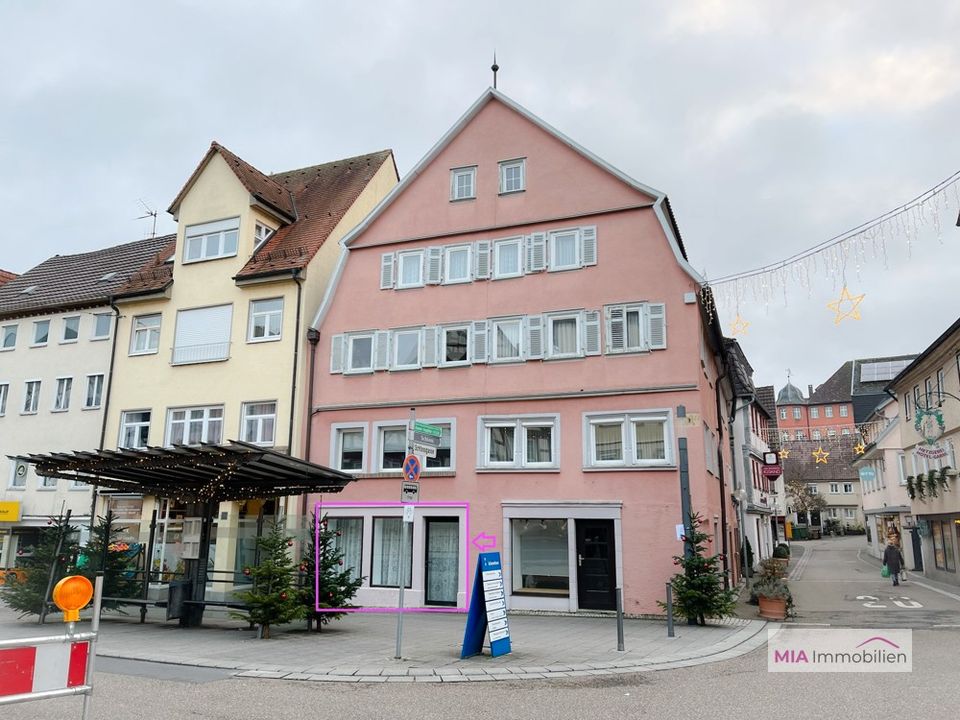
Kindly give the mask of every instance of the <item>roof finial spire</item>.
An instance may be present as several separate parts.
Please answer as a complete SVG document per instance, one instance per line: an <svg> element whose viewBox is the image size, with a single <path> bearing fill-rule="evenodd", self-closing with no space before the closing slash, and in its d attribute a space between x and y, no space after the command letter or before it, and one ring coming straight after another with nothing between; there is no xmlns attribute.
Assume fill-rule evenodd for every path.
<svg viewBox="0 0 960 720"><path fill-rule="evenodd" d="M787 383L790 384L791 376L791 369L789 368L786 369L787 375Z"/></svg>
<svg viewBox="0 0 960 720"><path fill-rule="evenodd" d="M496 52L494 51L493 59L493 63L491 69L493 73L493 88L496 89L497 87L497 73L499 69L499 65L497 63L496 56Z"/></svg>

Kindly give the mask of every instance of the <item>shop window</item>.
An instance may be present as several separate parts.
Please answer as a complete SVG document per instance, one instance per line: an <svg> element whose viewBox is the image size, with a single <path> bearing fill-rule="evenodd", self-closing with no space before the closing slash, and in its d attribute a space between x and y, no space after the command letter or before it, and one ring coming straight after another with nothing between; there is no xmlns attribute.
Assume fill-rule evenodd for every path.
<svg viewBox="0 0 960 720"><path fill-rule="evenodd" d="M411 588L411 576L413 541L411 532L404 533L404 524L401 517L374 517L373 522L371 572L370 585L380 587L398 587L400 578L400 551L402 539L405 535L406 543L404 575L405 588Z"/></svg>
<svg viewBox="0 0 960 720"><path fill-rule="evenodd" d="M569 565L568 522L564 519L513 519L511 523L512 539L512 561L513 575L512 590L514 594L544 595L565 597L569 596Z"/></svg>
<svg viewBox="0 0 960 720"><path fill-rule="evenodd" d="M335 550L343 554L343 567L349 571L352 580L358 580L361 576L363 518L331 518L327 517L326 521L328 526L328 530L334 533L333 544Z"/></svg>

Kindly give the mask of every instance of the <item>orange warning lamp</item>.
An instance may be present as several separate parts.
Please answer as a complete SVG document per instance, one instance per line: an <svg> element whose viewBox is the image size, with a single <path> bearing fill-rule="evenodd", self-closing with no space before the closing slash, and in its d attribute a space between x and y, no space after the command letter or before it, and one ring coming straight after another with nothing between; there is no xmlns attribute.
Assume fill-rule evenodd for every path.
<svg viewBox="0 0 960 720"><path fill-rule="evenodd" d="M80 620L79 611L89 603L93 594L93 587L90 581L84 576L76 575L63 578L57 583L52 593L53 601L64 613L64 622L75 622Z"/></svg>

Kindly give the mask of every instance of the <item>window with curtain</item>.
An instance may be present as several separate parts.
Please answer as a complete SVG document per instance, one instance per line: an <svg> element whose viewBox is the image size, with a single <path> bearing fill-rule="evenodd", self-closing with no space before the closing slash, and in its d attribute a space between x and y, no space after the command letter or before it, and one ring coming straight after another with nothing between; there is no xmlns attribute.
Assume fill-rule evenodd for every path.
<svg viewBox="0 0 960 720"><path fill-rule="evenodd" d="M365 434L363 428L340 428L336 430L337 434L336 444L337 448L336 456L339 469L347 471L359 471L363 469L363 459Z"/></svg>
<svg viewBox="0 0 960 720"><path fill-rule="evenodd" d="M343 553L343 560L344 566L350 573L351 579L355 580L361 577L363 518L327 518L328 529L335 533L333 545L336 550Z"/></svg>
<svg viewBox="0 0 960 720"><path fill-rule="evenodd" d="M577 230L552 233L550 237L550 270L559 270L579 267L579 239Z"/></svg>
<svg viewBox="0 0 960 720"><path fill-rule="evenodd" d="M552 425L533 425L524 427L526 446L526 453L525 460L527 464L550 464L553 460L552 445L553 429Z"/></svg>
<svg viewBox="0 0 960 720"><path fill-rule="evenodd" d="M468 282L471 280L470 253L471 245L461 245L459 246L449 246L444 249L445 262L444 275L444 283L450 284L455 283Z"/></svg>
<svg viewBox="0 0 960 720"><path fill-rule="evenodd" d="M600 423L593 425L594 445L594 457L597 462L619 462L623 460L622 423Z"/></svg>
<svg viewBox="0 0 960 720"><path fill-rule="evenodd" d="M549 357L556 357L575 356L579 354L579 315L573 316L563 316L549 317L549 328L550 334Z"/></svg>
<svg viewBox="0 0 960 720"><path fill-rule="evenodd" d="M483 446L481 457L481 466L490 469L540 469L547 467L556 467L556 451L554 444L559 420L556 416L507 418L498 417L482 418L483 434L480 441Z"/></svg>
<svg viewBox="0 0 960 720"><path fill-rule="evenodd" d="M637 460L666 460L664 423L660 420L642 420L633 422L635 437L635 456Z"/></svg>
<svg viewBox="0 0 960 720"><path fill-rule="evenodd" d="M404 534L402 517L374 517L373 522L371 574L370 584L374 586L389 587L399 587L400 573L400 555L401 541ZM412 548L412 532L406 532L406 564L404 570L405 587L411 587Z"/></svg>
<svg viewBox="0 0 960 720"><path fill-rule="evenodd" d="M666 411L635 411L620 415L599 415L585 417L585 437L589 438L589 444L585 449L586 461L589 465L601 467L649 467L670 465L673 461L672 440L670 429L670 414ZM704 439L708 460L715 465L716 461L711 459L715 452L715 440L705 432ZM716 472L716 467L711 471Z"/></svg>
<svg viewBox="0 0 960 720"><path fill-rule="evenodd" d="M402 288L419 287L423 286L423 250L404 252L398 253L398 280L397 287Z"/></svg>
<svg viewBox="0 0 960 720"><path fill-rule="evenodd" d="M487 458L489 464L513 463L515 455L515 426L493 426L488 428L488 451Z"/></svg>
<svg viewBox="0 0 960 720"><path fill-rule="evenodd" d="M513 593L520 593L569 596L569 556L567 519L512 519L511 524L513 539Z"/></svg>
<svg viewBox="0 0 960 720"><path fill-rule="evenodd" d="M384 471L401 469L407 450L407 434L405 426L398 427L382 427L379 434L380 452L380 470Z"/></svg>
<svg viewBox="0 0 960 720"><path fill-rule="evenodd" d="M494 337L493 350L493 361L500 361L519 360L521 356L521 320L516 318L511 320L493 320Z"/></svg>

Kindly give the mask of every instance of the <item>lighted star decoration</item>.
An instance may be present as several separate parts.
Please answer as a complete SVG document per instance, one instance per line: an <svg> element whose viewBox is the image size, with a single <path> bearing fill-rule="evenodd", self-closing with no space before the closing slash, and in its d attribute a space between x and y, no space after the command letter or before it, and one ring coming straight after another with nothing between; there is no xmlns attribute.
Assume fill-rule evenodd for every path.
<svg viewBox="0 0 960 720"><path fill-rule="evenodd" d="M865 446L861 440L860 442L853 446L853 449L857 455L863 455L865 452Z"/></svg>
<svg viewBox="0 0 960 720"><path fill-rule="evenodd" d="M812 452L812 455L815 459L815 464L827 464L827 457L831 454L828 452L823 450L821 445L818 449Z"/></svg>
<svg viewBox="0 0 960 720"><path fill-rule="evenodd" d="M751 323L745 320L738 314L737 314L736 318L731 325L731 336L744 335L748 334L748 329Z"/></svg>
<svg viewBox="0 0 960 720"><path fill-rule="evenodd" d="M827 304L828 309L835 313L834 324L838 325L845 319L857 320L861 319L859 308L860 303L864 300L865 294L861 294L853 297L845 285L838 299ZM849 309L843 310L844 303L849 303Z"/></svg>
<svg viewBox="0 0 960 720"><path fill-rule="evenodd" d="M778 454L781 460L789 458L790 454L790 450L788 449L781 449Z"/></svg>

